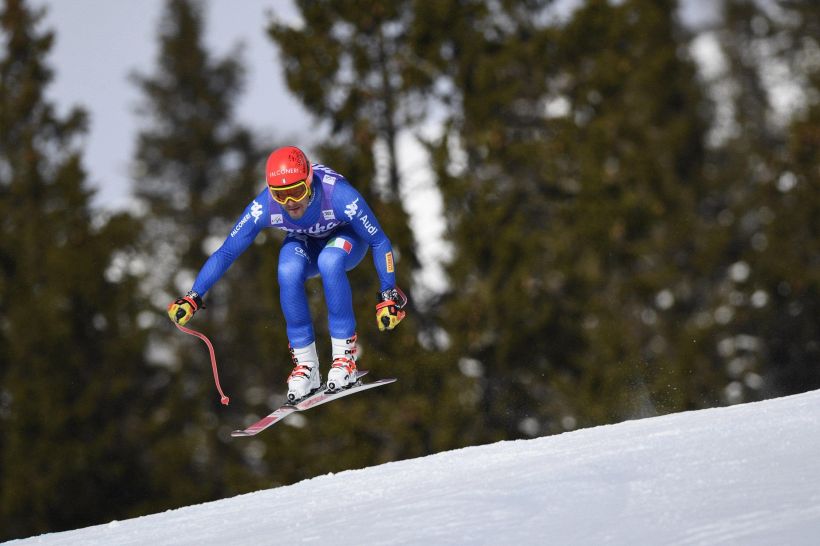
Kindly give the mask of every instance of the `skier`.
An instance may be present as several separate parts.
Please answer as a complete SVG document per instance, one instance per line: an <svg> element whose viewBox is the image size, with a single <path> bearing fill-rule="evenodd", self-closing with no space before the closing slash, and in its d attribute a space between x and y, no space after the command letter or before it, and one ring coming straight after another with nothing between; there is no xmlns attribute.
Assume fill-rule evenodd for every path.
<svg viewBox="0 0 820 546"><path fill-rule="evenodd" d="M351 289L346 272L356 267L370 247L380 282L376 316L380 331L393 330L404 317L407 298L397 285L391 244L372 211L360 194L342 175L323 165L310 163L303 151L296 147L289 146L273 150L266 162L266 188L249 204L220 248L211 255L200 270L190 291L167 306L170 320L185 325L197 310L204 307L202 297L264 228L276 228L287 232L279 252L278 275L281 308L284 315L294 367L288 378L288 401L294 402L317 390L321 383L313 326L304 285L308 278L321 275L327 307L332 351L332 364L327 376L327 389L338 390L356 382L357 339Z"/></svg>

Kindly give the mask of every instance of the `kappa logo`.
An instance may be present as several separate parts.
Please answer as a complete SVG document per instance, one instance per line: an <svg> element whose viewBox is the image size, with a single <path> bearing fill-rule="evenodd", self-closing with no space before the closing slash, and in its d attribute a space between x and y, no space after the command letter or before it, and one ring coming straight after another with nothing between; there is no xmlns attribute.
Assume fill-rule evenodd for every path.
<svg viewBox="0 0 820 546"><path fill-rule="evenodd" d="M263 212L263 206L254 199L251 209L251 213L250 213L254 220L254 224L256 224L258 220L261 216Z"/></svg>
<svg viewBox="0 0 820 546"><path fill-rule="evenodd" d="M263 208L261 204L254 200L251 206L250 213L245 214L241 220L237 224L230 234L231 237L235 237L241 230L246 223L253 217L254 225L261 216L263 212Z"/></svg>
<svg viewBox="0 0 820 546"><path fill-rule="evenodd" d="M359 198L357 198L346 206L345 211L346 216L351 220L357 215L358 211L358 202Z"/></svg>
<svg viewBox="0 0 820 546"><path fill-rule="evenodd" d="M283 223L283 215L281 214L271 214L271 224L275 224L274 225Z"/></svg>

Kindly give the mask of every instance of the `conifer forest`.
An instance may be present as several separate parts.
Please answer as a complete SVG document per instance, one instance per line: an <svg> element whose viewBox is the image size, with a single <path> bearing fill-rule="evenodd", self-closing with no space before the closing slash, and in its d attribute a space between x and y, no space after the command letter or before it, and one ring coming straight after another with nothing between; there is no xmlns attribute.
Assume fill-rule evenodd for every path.
<svg viewBox="0 0 820 546"><path fill-rule="evenodd" d="M208 22L201 0L165 0L155 33L157 55L152 66L131 75L141 122L129 168L133 209L112 211L94 206L94 181L105 183L82 161L93 104L58 109L52 98L54 30L45 24L43 4L25 0L0 1L0 541L109 522L299 482L310 477L505 440L523 439L657 415L761 400L820 388L820 2L808 0L722 0L719 21L698 29L681 23L678 0L582 0L558 17L550 0L293 0L304 25L287 24L270 12L264 28L272 62L321 132L321 141L292 142L260 113L264 135L237 120L236 105L247 83L242 57L212 53L202 36ZM242 210L264 187L264 160L274 148L292 144L304 147L312 160L342 173L366 198L393 244L398 282L411 299L407 317L393 332L379 332L374 319L378 280L369 255L350 273L362 365L374 377L397 377L396 383L317 408L250 439L229 435L282 403L292 366L276 278L280 231L266 229L204 297L206 305L189 324L212 339L229 405L220 405L205 344L178 331L166 315L167 304L186 292L208 255L228 236ZM407 199L408 183L398 164L406 138L414 138L427 155L426 175L443 202L442 240L431 240L412 227L421 202ZM307 282L320 355L329 355L329 334L321 280ZM424 284L425 251L432 244L444 249L440 288ZM706 67L703 50L720 60Z"/></svg>

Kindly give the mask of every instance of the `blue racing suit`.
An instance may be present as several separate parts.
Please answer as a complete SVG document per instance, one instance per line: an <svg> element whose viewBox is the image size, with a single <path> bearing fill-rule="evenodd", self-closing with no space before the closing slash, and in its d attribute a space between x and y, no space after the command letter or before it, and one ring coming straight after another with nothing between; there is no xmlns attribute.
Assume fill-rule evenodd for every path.
<svg viewBox="0 0 820 546"><path fill-rule="evenodd" d="M202 267L191 289L202 297L247 248L263 228L275 228L288 232L280 249L278 269L281 307L286 320L288 340L294 348L306 347L316 340L304 285L308 278L321 275L328 312L329 330L333 338L348 339L354 335L356 324L353 310L351 289L346 272L354 268L371 248L382 291L396 287L391 244L370 208L358 191L340 174L323 165L313 163L312 193L306 213L298 220L290 218L284 208L274 200L267 187L249 204L220 248L213 253Z"/></svg>

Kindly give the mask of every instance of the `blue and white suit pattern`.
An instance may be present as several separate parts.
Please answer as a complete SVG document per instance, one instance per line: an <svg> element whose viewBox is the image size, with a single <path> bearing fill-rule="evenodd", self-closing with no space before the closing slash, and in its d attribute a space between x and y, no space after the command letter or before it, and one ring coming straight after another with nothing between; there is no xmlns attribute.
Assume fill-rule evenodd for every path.
<svg viewBox="0 0 820 546"><path fill-rule="evenodd" d="M280 249L278 271L281 306L285 317L289 342L295 348L305 347L316 341L304 285L307 278L321 275L328 312L329 331L332 337L343 339L352 337L357 326L353 314L351 289L346 273L360 263L368 248L372 249L374 264L380 280L380 291L395 287L392 246L371 209L359 192L340 174L323 165L313 164L312 193L306 213L298 220L290 218L284 208L273 199L267 187L247 206L223 244L208 258L198 275L191 290L203 296L250 245L263 228L274 228L288 232Z"/></svg>

